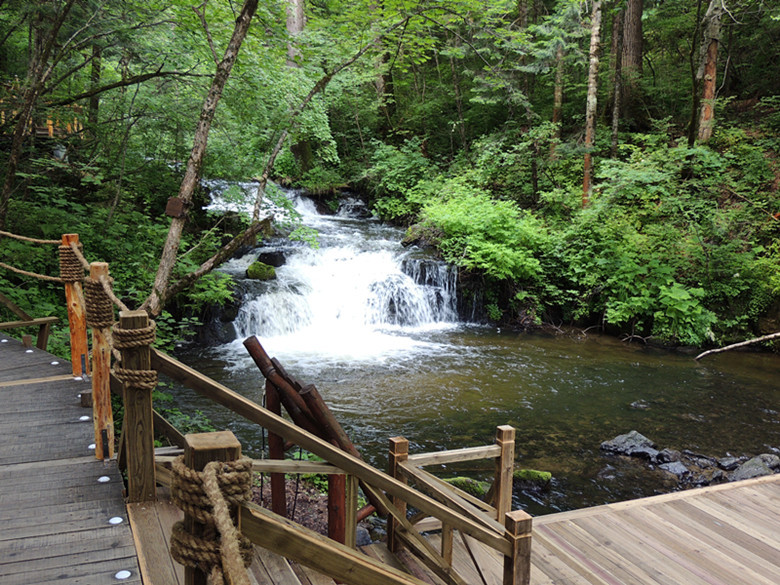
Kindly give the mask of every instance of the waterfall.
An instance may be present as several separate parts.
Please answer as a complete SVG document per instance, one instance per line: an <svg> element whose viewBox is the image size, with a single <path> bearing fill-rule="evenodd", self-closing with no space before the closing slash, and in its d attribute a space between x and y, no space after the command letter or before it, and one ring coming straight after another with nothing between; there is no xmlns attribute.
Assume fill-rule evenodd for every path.
<svg viewBox="0 0 780 585"><path fill-rule="evenodd" d="M365 207L357 198L345 201L336 215L319 215L313 201L288 191L304 224L317 230L319 247L312 247L283 240L271 242L241 259L235 260L225 269L237 274L263 253L283 251L286 261L276 269L277 279L268 282L247 284L244 299L234 324L239 341L253 334L277 348L295 351L347 354L354 359L375 357L421 344L415 335L455 327L457 323L456 270L444 263L427 257L419 250L406 250L400 244L404 232L367 217Z"/></svg>

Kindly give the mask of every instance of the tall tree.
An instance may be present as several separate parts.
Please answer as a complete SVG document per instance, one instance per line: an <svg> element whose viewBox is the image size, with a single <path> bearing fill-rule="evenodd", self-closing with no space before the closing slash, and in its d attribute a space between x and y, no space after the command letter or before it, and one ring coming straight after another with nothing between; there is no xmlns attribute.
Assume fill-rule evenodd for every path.
<svg viewBox="0 0 780 585"><path fill-rule="evenodd" d="M598 77L600 46L600 34L602 11L601 0L594 0L591 17L591 34L589 54L589 68L586 113L584 171L582 205L586 207L589 202L592 187L591 182L592 176L592 150L595 138L595 132L598 84Z"/></svg>
<svg viewBox="0 0 780 585"><path fill-rule="evenodd" d="M701 86L701 108L699 117L698 142L706 142L711 138L714 126L714 109L716 94L717 56L721 30L721 20L725 7L725 0L711 0L701 25L702 37L700 52L700 62L696 77Z"/></svg>
<svg viewBox="0 0 780 585"><path fill-rule="evenodd" d="M617 152L619 124L620 118L623 86L622 73L623 58L622 54L623 44L624 22L624 10L618 10L613 17L613 29L612 33L613 37L612 51L613 65L613 94L611 134L612 134L611 157L615 159Z"/></svg>
<svg viewBox="0 0 780 585"><path fill-rule="evenodd" d="M641 91L640 82L643 71L643 28L642 24L643 8L643 0L626 0L625 7L623 13L621 63L624 82L622 90L622 102L621 106L624 116L630 117L635 125L643 125L642 121L645 117L640 108Z"/></svg>
<svg viewBox="0 0 780 585"><path fill-rule="evenodd" d="M231 38L220 61L216 62L216 69L211 86L202 105L200 116L194 135L192 149L187 162L185 173L180 186L178 196L185 208L192 200L193 194L201 177L201 171L210 130L218 104L258 5L258 0L245 0L235 24ZM185 216L172 218L151 293L142 306L154 317L159 314L170 294L168 286L175 264L183 230L186 220ZM213 46L207 27L204 27L209 38L209 42ZM205 3L200 8L205 11Z"/></svg>

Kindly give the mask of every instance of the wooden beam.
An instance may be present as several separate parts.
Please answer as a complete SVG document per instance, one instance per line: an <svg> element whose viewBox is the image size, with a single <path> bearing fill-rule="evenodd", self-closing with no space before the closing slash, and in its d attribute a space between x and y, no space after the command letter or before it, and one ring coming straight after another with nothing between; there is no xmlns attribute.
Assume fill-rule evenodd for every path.
<svg viewBox="0 0 780 585"><path fill-rule="evenodd" d="M246 502L240 509L242 533L255 543L285 557L343 582L356 585L425 585L422 581L389 566L385 565L370 557L341 544L333 542L318 534L256 505Z"/></svg>
<svg viewBox="0 0 780 585"><path fill-rule="evenodd" d="M314 435L275 415L245 397L210 379L195 370L152 348L152 363L156 369L249 420L266 428L301 446L351 474L358 476L362 481L405 500L411 505L443 520L503 554L507 554L511 550L508 541L470 519L464 517L431 498L417 491Z"/></svg>
<svg viewBox="0 0 780 585"><path fill-rule="evenodd" d="M503 534L506 529L494 519L490 517L483 511L464 499L453 490L446 490L441 488L436 478L427 472L405 462L398 465L399 473L404 475L422 485L431 496L452 509L482 525L487 529L492 530L498 534Z"/></svg>
<svg viewBox="0 0 780 585"><path fill-rule="evenodd" d="M470 461L482 459L492 459L501 455L501 448L497 445L487 445L485 446L480 446L435 452L410 455L408 457L408 461L416 466L421 467L434 464L444 464L458 462Z"/></svg>
<svg viewBox="0 0 780 585"><path fill-rule="evenodd" d="M53 323L59 320L57 317L52 316L21 321L13 321L0 323L0 330L18 328Z"/></svg>

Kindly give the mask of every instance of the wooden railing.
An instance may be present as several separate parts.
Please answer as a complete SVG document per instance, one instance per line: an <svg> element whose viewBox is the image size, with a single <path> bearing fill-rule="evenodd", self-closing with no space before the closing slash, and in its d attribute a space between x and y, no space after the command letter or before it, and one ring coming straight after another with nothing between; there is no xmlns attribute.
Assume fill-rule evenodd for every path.
<svg viewBox="0 0 780 585"><path fill-rule="evenodd" d="M60 320L54 316L39 318L34 318L30 316L9 299L6 295L0 293L0 302L20 319L19 320L3 322L0 323L0 330L38 326L38 333L35 346L45 351L47 347L51 324ZM31 336L23 335L23 341L24 345L29 347L31 344Z"/></svg>
<svg viewBox="0 0 780 585"><path fill-rule="evenodd" d="M418 469L428 461L461 460L464 455L497 458L502 469L509 468L506 427L500 429L501 438L496 445L475 449L420 456L410 464L398 462L403 474L413 477L417 483L436 485L433 497L409 486L406 481L380 471L353 455L303 429L165 354L152 349L150 355L152 368L228 409L318 456L335 468L332 472L357 478L365 490L371 493L390 516L394 539L401 543L448 584L465 585L465 581L454 570L449 559L420 534L406 514L406 506L413 507L426 516L436 518L442 525L469 536L503 555L505 569L504 584L511 585L528 583L531 519L522 511L506 512L501 523L492 515L507 506L505 470L498 474L502 485L496 492L499 505L494 507L475 506L469 497L449 489L445 490ZM269 511L248 504L241 510L242 529L258 544L286 557L349 582L358 582L349 569L355 557L349 546L343 546L331 540L313 536L310 532ZM125 427L123 440L129 457L133 452L137 461L155 461L151 440L140 435L151 432L152 410L143 405L144 415L150 422ZM313 468L307 464L275 461L258 464L259 470L284 472L309 471ZM146 465L133 472L152 475L135 481L136 485L154 485L158 480L155 467ZM299 554L309 547L326 547L329 566L324 567L310 554ZM383 573L383 579L397 579L380 582L409 583L414 581ZM134 407L126 402L126 410Z"/></svg>
<svg viewBox="0 0 780 585"><path fill-rule="evenodd" d="M511 477L514 455L514 428L499 427L495 445L429 454L408 455L408 441L402 438L391 439L390 475L365 463L354 448L334 428L327 440L289 421L151 347L149 340L138 344L134 339L120 347L118 340L154 329L145 311L129 311L112 297L121 307L118 324L109 337L106 324L93 325L93 363L92 396L97 458L113 457L113 426L110 403L111 390L123 393L125 417L118 455L121 467L127 471L129 502L153 501L156 497L156 485L167 481L168 470L155 463L154 430L164 432L175 445L186 448L189 440L152 409L152 393L155 383L148 381L150 374L162 373L290 443L298 445L325 460L323 464L281 461L255 462L256 470L273 474L318 472L345 478L346 532L342 544L294 524L282 516L248 503L243 505L238 516L245 534L259 545L345 582L402 585L421 585L421 581L354 551L358 485L377 511L389 516L389 548L406 547L447 584L467 585L452 566L452 532L459 532L504 555L504 585L528 585L530 574L531 518L524 511L511 511ZM422 469L425 465L471 460L477 458L494 459L496 471L491 505L450 486ZM74 375L89 373L83 296L80 279L67 279L66 284ZM0 298L22 321L1 324L6 328L39 325L38 347L45 347L49 324L56 318L32 319L0 294ZM433 518L442 531L442 545L439 551L416 528L422 518ZM313 386L296 389L316 420L322 413L316 411L317 394ZM111 374L109 338L121 352L122 383ZM108 266L102 263L90 263L91 283L108 281ZM65 234L60 247L77 251L78 235ZM272 365L258 363L265 376L283 369L271 359ZM410 506L419 512L412 518L406 516ZM319 420L322 427L333 427L333 421Z"/></svg>

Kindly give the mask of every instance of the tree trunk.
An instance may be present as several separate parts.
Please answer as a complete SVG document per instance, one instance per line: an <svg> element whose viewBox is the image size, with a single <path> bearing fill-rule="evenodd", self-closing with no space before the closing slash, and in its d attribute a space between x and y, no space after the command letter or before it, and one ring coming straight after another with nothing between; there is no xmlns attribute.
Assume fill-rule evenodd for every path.
<svg viewBox="0 0 780 585"><path fill-rule="evenodd" d="M246 0L236 21L232 36L214 76L211 87L204 101L196 129L192 148L178 195L186 203L190 202L200 179L201 169L210 130L217 106L251 22L258 5L258 0ZM158 316L169 296L167 288L175 263L186 218L173 218L163 250L151 294L141 306L152 316Z"/></svg>
<svg viewBox="0 0 780 585"><path fill-rule="evenodd" d="M595 0L593 4L592 13L588 84L586 115L583 193L582 202L583 208L587 206L589 202L591 191L592 158L591 151L594 144L597 103L598 77L601 17L601 0Z"/></svg>
<svg viewBox="0 0 780 585"><path fill-rule="evenodd" d="M704 143L711 138L714 126L714 110L716 91L717 57L721 26L721 19L724 9L725 0L711 0L702 22L702 41L700 53L700 63L696 78L700 81L702 91L701 98L701 109L699 119L698 141Z"/></svg>
<svg viewBox="0 0 780 585"><path fill-rule="evenodd" d="M99 87L101 76L101 66L102 48L96 44L92 44L92 51L91 73L90 80L92 89ZM99 109L100 97L98 93L89 97L88 118L89 132L93 137L97 135L96 129L99 121Z"/></svg>
<svg viewBox="0 0 780 585"><path fill-rule="evenodd" d="M564 49L562 44L559 44L556 54L556 70L554 86L554 99L552 121L555 125L555 132L554 139L551 144L550 153L550 158L555 158L555 150L556 144L560 139L561 133L560 124L562 108L563 94L564 55Z"/></svg>
<svg viewBox="0 0 780 585"><path fill-rule="evenodd" d="M28 126L32 118L38 99L51 72L46 66L57 39L59 32L76 0L69 0L57 14L49 30L44 33L41 27L37 27L34 36L30 65L28 69L28 78L23 95L22 105L12 137L11 146L8 156L5 179L0 194L0 230L4 230L10 197L13 192L18 166L20 161Z"/></svg>
<svg viewBox="0 0 780 585"><path fill-rule="evenodd" d="M287 32L290 37L287 47L287 65L290 67L298 67L297 59L300 54L295 45L294 40L296 36L304 30L305 21L304 4L304 0L288 0L286 26Z"/></svg>
<svg viewBox="0 0 780 585"><path fill-rule="evenodd" d="M624 18L623 11L618 11L613 18L613 98L612 121L612 134L611 157L615 158L617 154L619 124L622 98L622 64L623 30Z"/></svg>
<svg viewBox="0 0 780 585"><path fill-rule="evenodd" d="M624 13L622 30L623 36L623 46L621 52L622 74L625 80L622 92L622 101L621 108L624 114L632 119L635 126L643 126L646 116L642 113L640 105L641 93L640 82L643 70L643 31L642 26L643 0L627 0L626 7Z"/></svg>

